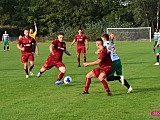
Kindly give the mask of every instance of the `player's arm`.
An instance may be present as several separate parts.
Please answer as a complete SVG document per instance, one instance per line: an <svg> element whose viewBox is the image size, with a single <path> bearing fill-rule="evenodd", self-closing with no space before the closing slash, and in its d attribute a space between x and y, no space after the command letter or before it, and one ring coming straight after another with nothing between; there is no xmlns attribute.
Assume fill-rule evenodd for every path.
<svg viewBox="0 0 160 120"><path fill-rule="evenodd" d="M69 56L71 56L71 52L70 54L67 50L63 51Z"/></svg>
<svg viewBox="0 0 160 120"><path fill-rule="evenodd" d="M54 45L52 43L49 47L50 53L52 53L54 55L53 51L54 47Z"/></svg>
<svg viewBox="0 0 160 120"><path fill-rule="evenodd" d="M89 47L89 44L87 39L85 39L86 48L88 51Z"/></svg>
<svg viewBox="0 0 160 120"><path fill-rule="evenodd" d="M72 46L76 41L76 39L74 39L71 44L70 47L71 50Z"/></svg>
<svg viewBox="0 0 160 120"><path fill-rule="evenodd" d="M24 51L24 47L21 47L21 44L19 43L18 42L17 47L18 49L22 51Z"/></svg>
<svg viewBox="0 0 160 120"><path fill-rule="evenodd" d="M116 53L116 52L115 48L114 48L109 45L108 47L107 45L107 49L109 53L111 51L115 53Z"/></svg>
<svg viewBox="0 0 160 120"><path fill-rule="evenodd" d="M86 67L87 66L91 66L99 64L101 61L101 59L97 59L97 60L93 62L87 62L82 64Z"/></svg>
<svg viewBox="0 0 160 120"><path fill-rule="evenodd" d="M37 44L38 43L35 43L36 51L36 55L39 56L39 48Z"/></svg>
<svg viewBox="0 0 160 120"><path fill-rule="evenodd" d="M35 20L34 23L36 34L38 30L37 27Z"/></svg>
<svg viewBox="0 0 160 120"><path fill-rule="evenodd" d="M2 37L2 43L4 40L3 35Z"/></svg>

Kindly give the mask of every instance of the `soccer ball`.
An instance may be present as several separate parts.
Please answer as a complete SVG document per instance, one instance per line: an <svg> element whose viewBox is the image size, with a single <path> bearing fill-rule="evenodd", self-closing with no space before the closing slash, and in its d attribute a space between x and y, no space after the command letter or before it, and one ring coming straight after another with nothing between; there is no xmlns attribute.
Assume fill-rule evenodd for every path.
<svg viewBox="0 0 160 120"><path fill-rule="evenodd" d="M72 80L70 76L66 76L64 79L64 83L66 84L70 84L72 81Z"/></svg>

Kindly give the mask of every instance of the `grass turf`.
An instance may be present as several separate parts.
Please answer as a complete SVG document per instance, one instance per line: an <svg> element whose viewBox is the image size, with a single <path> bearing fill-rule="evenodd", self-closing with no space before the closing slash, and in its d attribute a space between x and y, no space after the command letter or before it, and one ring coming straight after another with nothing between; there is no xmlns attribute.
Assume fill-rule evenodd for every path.
<svg viewBox="0 0 160 120"><path fill-rule="evenodd" d="M152 54L152 43L146 42L116 42L116 48L119 56L120 56L123 66L123 74L134 90L132 94L127 94L127 88L121 85L118 81L110 82L109 83L110 88L112 92L113 96L107 96L105 91L101 83L97 79L93 79L90 88L90 95L80 95L79 93L83 91L85 78L85 76L89 71L98 66L82 67L78 68L77 66L75 50L75 44L72 49L67 49L73 54L70 57L64 54L63 59L67 69L65 76L72 76L72 83L68 85L62 84L64 85L55 86L54 83L56 79L59 72L55 67L50 70L45 72L40 78L36 78L36 75L46 59L49 54L49 48L50 43L38 43L40 50L40 57L35 56L35 66L33 69L34 76L32 76L27 79L25 78L25 74L20 59L20 51L16 47L16 43L12 42L10 45L10 52L5 52L1 48L0 55L0 87L1 85L0 94L1 98L0 103L0 120L79 120L103 120L107 119L112 120L156 120L160 119L160 117L156 116L151 116L151 112L156 110L160 110L160 66L153 66L155 59L155 54ZM87 52L87 61L93 61L97 59L97 55L93 53L96 51L95 43L90 43L90 48ZM68 48L70 43L66 43ZM1 43L0 47L3 48L3 46ZM81 56L81 58L81 64L83 61Z"/></svg>

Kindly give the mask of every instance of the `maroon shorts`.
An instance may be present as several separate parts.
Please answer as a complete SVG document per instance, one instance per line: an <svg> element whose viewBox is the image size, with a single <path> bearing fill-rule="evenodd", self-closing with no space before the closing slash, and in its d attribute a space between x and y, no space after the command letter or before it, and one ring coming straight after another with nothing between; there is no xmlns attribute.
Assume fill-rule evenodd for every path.
<svg viewBox="0 0 160 120"><path fill-rule="evenodd" d="M78 54L82 53L83 54L87 53L86 52L86 50L85 46L81 46L83 47L77 47L76 52Z"/></svg>
<svg viewBox="0 0 160 120"><path fill-rule="evenodd" d="M48 57L46 61L43 66L45 68L49 70L51 68L55 66L58 70L59 67L65 67L65 66L62 61L55 61L52 59L50 58L52 57Z"/></svg>
<svg viewBox="0 0 160 120"><path fill-rule="evenodd" d="M26 63L29 62L34 61L34 57L33 53L25 53L21 55L21 61L22 63Z"/></svg>
<svg viewBox="0 0 160 120"><path fill-rule="evenodd" d="M92 70L94 74L95 77L98 78L100 74L101 73L105 73L106 77L107 77L111 74L112 70L112 67L110 66L106 66L108 67L99 68L101 67L97 68L96 68Z"/></svg>

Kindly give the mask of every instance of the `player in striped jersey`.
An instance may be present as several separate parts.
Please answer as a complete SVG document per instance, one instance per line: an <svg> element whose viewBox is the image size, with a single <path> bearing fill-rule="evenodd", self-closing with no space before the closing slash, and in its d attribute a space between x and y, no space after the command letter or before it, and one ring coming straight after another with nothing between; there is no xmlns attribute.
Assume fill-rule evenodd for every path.
<svg viewBox="0 0 160 120"><path fill-rule="evenodd" d="M6 45L7 47L7 52L9 49L9 34L7 34L7 31L5 31L2 37L2 39L4 46L4 51L6 51Z"/></svg>
<svg viewBox="0 0 160 120"><path fill-rule="evenodd" d="M104 43L103 44L107 49L110 53L111 58L112 62L112 72L107 79L107 81L110 81L119 80L119 82L120 82L128 88L128 93L132 92L133 89L132 88L126 80L125 80L123 75L122 74L122 66L121 61L117 54L114 46L109 40L109 35L107 34L103 34L101 37ZM116 71L117 76L114 76L114 74Z"/></svg>
<svg viewBox="0 0 160 120"><path fill-rule="evenodd" d="M158 41L158 38L160 37L160 33L157 28L156 31L155 30L153 37L154 35L154 42L153 53L155 53L155 47Z"/></svg>

